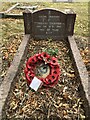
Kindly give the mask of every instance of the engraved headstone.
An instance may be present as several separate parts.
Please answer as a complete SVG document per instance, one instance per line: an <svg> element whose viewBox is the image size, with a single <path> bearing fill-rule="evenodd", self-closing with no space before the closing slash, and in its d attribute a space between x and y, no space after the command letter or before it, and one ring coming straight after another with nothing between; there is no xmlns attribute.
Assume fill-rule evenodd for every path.
<svg viewBox="0 0 90 120"><path fill-rule="evenodd" d="M76 14L71 11L66 12L62 12L58 10L52 9L41 9L43 10L39 10L32 13L30 12L24 12L24 20L25 34L31 34L32 37L38 39L49 39L47 38L56 39L65 38L70 35L73 35L74 27L75 20L76 16Z"/></svg>

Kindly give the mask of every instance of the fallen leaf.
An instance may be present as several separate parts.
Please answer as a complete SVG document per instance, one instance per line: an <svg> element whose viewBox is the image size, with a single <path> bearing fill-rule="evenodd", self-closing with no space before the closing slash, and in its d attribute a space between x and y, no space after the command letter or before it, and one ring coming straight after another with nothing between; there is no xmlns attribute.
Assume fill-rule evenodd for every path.
<svg viewBox="0 0 90 120"><path fill-rule="evenodd" d="M8 59L8 55L9 56L7 51L6 53L5 51L3 58L4 59Z"/></svg>
<svg viewBox="0 0 90 120"><path fill-rule="evenodd" d="M90 62L90 60L89 59L85 59L82 61L86 64Z"/></svg>
<svg viewBox="0 0 90 120"><path fill-rule="evenodd" d="M63 110L63 114L64 116L67 115L67 111L65 110Z"/></svg>
<svg viewBox="0 0 90 120"><path fill-rule="evenodd" d="M1 75L1 77L4 77L6 73L6 70L5 72L3 71Z"/></svg>
<svg viewBox="0 0 90 120"><path fill-rule="evenodd" d="M69 97L67 96L70 96L66 93L63 93L63 98L67 100Z"/></svg>
<svg viewBox="0 0 90 120"><path fill-rule="evenodd" d="M73 78L75 77L75 74L66 73L67 76Z"/></svg>
<svg viewBox="0 0 90 120"><path fill-rule="evenodd" d="M14 101L13 100L10 104L11 109L15 110L17 107L17 103Z"/></svg>

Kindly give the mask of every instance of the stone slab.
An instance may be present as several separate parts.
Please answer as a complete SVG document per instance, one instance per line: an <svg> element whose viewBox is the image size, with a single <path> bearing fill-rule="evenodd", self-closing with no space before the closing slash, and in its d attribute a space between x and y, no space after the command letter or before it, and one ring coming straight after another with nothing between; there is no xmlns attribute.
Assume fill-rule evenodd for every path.
<svg viewBox="0 0 90 120"><path fill-rule="evenodd" d="M12 16L12 14L10 15L6 14L15 8L17 7L15 6L17 6L21 3L17 3L15 4L5 11L1 12L0 13L0 18L14 18L14 14ZM22 18L24 17L18 14L16 16L15 14L15 18Z"/></svg>
<svg viewBox="0 0 90 120"><path fill-rule="evenodd" d="M4 12L4 13L8 13L9 12L15 8L17 7L15 6L17 6L21 3L17 3L15 4Z"/></svg>
<svg viewBox="0 0 90 120"><path fill-rule="evenodd" d="M22 61L25 57L25 52L26 54L27 47L30 37L30 35L25 35L22 41L16 54L9 69L8 70L7 74L6 74L5 78L2 83L0 87L0 120L2 119L2 111L6 100L9 92L10 92L10 89L12 85L12 83L18 71L19 67L22 62Z"/></svg>
<svg viewBox="0 0 90 120"><path fill-rule="evenodd" d="M18 19L23 19L23 15L21 14L4 14L3 18L7 18Z"/></svg>
<svg viewBox="0 0 90 120"><path fill-rule="evenodd" d="M89 82L89 76L86 68L84 62L83 64L82 58L79 51L76 43L74 39L74 36L68 36L68 40L71 51L71 55L73 58L73 65L76 70L76 74L78 78L79 81L80 79L81 85L80 91L81 97L83 97L84 98L86 103L85 103L84 107L85 107L86 114L89 118L90 120L90 88L89 84L90 80Z"/></svg>
<svg viewBox="0 0 90 120"><path fill-rule="evenodd" d="M31 34L32 37L36 39L52 39L57 40L55 39L61 40L59 39L65 38L69 35L73 35L74 31L74 27L76 16L76 15L71 9L67 9L69 10L65 12L66 11L61 11L56 9L46 8L44 9L43 9L32 12L30 10L26 10L24 13L23 11L24 21L25 34Z"/></svg>

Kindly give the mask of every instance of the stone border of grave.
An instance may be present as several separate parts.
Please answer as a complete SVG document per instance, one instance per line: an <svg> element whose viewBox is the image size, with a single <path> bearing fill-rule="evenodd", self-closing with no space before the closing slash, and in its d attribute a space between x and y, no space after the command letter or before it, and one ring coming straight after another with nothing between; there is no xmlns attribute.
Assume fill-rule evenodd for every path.
<svg viewBox="0 0 90 120"><path fill-rule="evenodd" d="M9 93L10 91L12 85L13 87L13 83L16 75L17 75L19 68L19 66L23 63L25 56L27 52L27 46L30 39L30 35L25 35L22 41L16 54L9 69L8 70L7 74L6 74L5 78L2 82L2 83L0 87L0 120L2 119L2 114L3 108L7 99Z"/></svg>
<svg viewBox="0 0 90 120"><path fill-rule="evenodd" d="M89 87L90 83L89 76L85 65L82 60L82 58L80 54L79 50L75 41L74 36L68 36L68 41L71 52L70 50L71 54L71 56L73 63L74 68L76 72L75 73L77 77L80 81L81 85L79 89L80 93L80 95L85 101L84 107L85 107L86 114L88 117L89 120L90 118L90 85Z"/></svg>

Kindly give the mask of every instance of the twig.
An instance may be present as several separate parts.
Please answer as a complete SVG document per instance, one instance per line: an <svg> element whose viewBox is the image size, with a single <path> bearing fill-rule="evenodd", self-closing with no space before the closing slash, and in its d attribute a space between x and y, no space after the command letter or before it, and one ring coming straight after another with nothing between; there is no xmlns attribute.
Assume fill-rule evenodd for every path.
<svg viewBox="0 0 90 120"><path fill-rule="evenodd" d="M51 105L50 103L48 110L47 120L49 120L50 115L50 111Z"/></svg>

